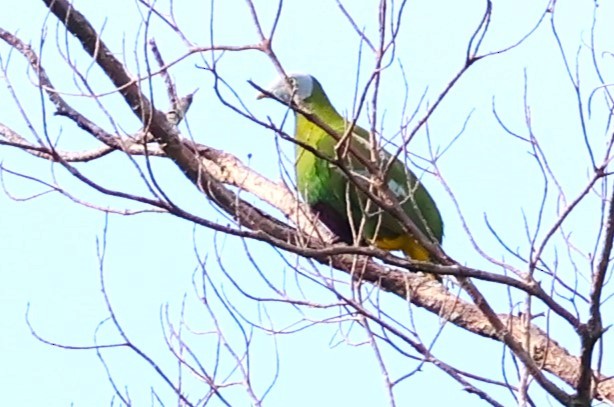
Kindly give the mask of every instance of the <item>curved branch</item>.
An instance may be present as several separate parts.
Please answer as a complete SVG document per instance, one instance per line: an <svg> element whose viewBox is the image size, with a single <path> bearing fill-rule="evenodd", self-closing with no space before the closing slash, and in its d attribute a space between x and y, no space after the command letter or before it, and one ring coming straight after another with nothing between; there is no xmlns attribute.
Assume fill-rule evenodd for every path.
<svg viewBox="0 0 614 407"><path fill-rule="evenodd" d="M359 283L368 282L441 316L454 324L475 334L506 343L527 365L536 379L552 394L564 403L572 398L543 377L542 370L553 374L571 386L577 387L580 362L578 357L572 355L533 323L527 327L523 319L505 314L497 314L488 306L479 292L470 288L469 281L463 281L475 304L463 300L446 290L439 284L412 273L391 269L373 262L370 258L352 255L313 256L316 260L350 274L351 278ZM43 0L49 8L81 43L85 49L113 82L130 107L159 144L164 152L200 190L225 211L234 217L239 225L289 244L314 249L328 248L327 242L308 233L298 233L240 198L226 187L203 162L200 150L195 150L181 140L176 127L169 123L164 113L157 110L141 91L137 83L101 40L89 22L65 0ZM288 191L284 189L279 202L293 207L289 212L296 216L299 232L303 232L302 221L309 226L319 230L311 217ZM614 401L614 381L594 371L593 376L597 390L597 398ZM232 167L220 166L221 175L232 173ZM245 179L240 184L244 187L249 182L264 182L259 177L251 180ZM268 189L267 194L272 195L284 188L278 185L273 189ZM523 348L524 343L530 343L530 348ZM531 340L525 341L528 334Z"/></svg>

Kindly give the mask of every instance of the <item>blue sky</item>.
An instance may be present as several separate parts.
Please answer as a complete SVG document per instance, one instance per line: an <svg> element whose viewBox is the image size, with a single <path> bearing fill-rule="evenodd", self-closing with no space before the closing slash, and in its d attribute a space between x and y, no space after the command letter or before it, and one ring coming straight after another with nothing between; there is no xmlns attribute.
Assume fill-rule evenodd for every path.
<svg viewBox="0 0 614 407"><path fill-rule="evenodd" d="M0 352L2 405L90 406L111 404L112 388L94 351L56 349L35 340L26 323L26 309L35 331L53 342L80 346L91 345L97 325L109 315L101 291L99 256L106 235L106 250L102 267L107 293L127 334L174 377L177 366L164 341L163 315L168 306L169 319L177 324L185 297L185 318L194 332L185 335L204 361L214 364L213 320L199 300L202 290L200 256L211 279L244 317L282 329L301 319L316 320L332 316L339 310L295 309L284 304L260 304L241 295L232 280L255 296L274 297L244 253L246 243L162 214L109 215L87 208L55 193L24 201L15 201L0 193L0 307ZM479 246L494 258L521 265L499 246L484 222L485 217L513 249L528 253L524 218L533 232L544 184L528 144L506 134L493 117L492 104L510 129L527 136L523 97L525 72L532 128L568 200L575 196L589 178L590 164L580 129L576 100L548 23L544 23L525 43L510 52L481 60L464 76L429 122L428 134L422 130L410 145L413 153L428 158L430 137L432 149L444 149L465 126L463 134L438 162L440 172L453 192ZM270 336L256 329L251 357L254 385L262 393L276 376L276 351L279 359L278 379L264 405L385 405L387 396L376 360L360 329L348 322L316 325L291 335ZM424 92L430 104L463 64L467 41L483 14L483 1L458 2L441 0L408 2L395 59L384 73L378 113L383 135L396 133L404 113L405 90L401 73L406 70L408 111L414 110ZM319 0L311 2L286 1L273 45L285 69L311 73L319 79L336 107L343 112L353 112L355 86L363 87L374 57L359 45L359 39L333 1ZM171 69L181 95L200 88L181 132L205 144L230 152L261 173L275 180L285 177L279 162L291 172L291 161L278 158L275 135L222 106L212 89L212 75L197 67L212 59L206 54L187 59ZM136 3L114 0L101 4L76 0L75 4L103 34L103 40L136 72L143 69L143 32ZM19 2L0 16L0 27L16 33L39 50L41 30L46 21L43 61L56 87L69 94L80 93L56 51L56 22L39 2ZM286 110L272 101L256 101L248 79L264 86L277 76L274 68L264 55L250 51L224 54L219 61L219 72L256 117L280 123ZM501 379L502 346L447 325L433 348L437 356L459 368ZM424 367L394 390L400 405L476 405L479 400L430 365ZM556 18L564 48L573 65L577 49L585 100L597 85L588 50L593 5L558 3ZM79 183L63 169L10 148L0 147L0 160L6 168L64 186L74 197L103 207L136 209L140 206L101 195ZM168 388L140 358L123 348L103 352L113 377L122 389L126 386L135 405L152 405L151 388L170 405L174 399ZM280 254L263 243L247 243L252 259L269 279L296 298L329 305L337 300L322 288L293 274L294 256ZM496 1L483 52L494 51L512 45L535 25L547 2ZM546 254L559 259L561 274L572 281L573 265L586 266L581 254L594 251L600 201L594 194L565 225L577 250L567 257L567 248L558 234ZM468 265L499 271L474 251L441 180L427 174L423 180L438 202L446 224L443 247L451 256ZM206 201L172 164L153 159L155 177L173 200L196 214L221 222L230 222ZM259 41L244 1L215 2L214 39L218 44L237 45ZM119 153L77 167L101 184L132 193L147 193L134 165ZM177 20L187 37L202 47L210 44L209 3L192 1L175 4ZM19 54L10 55L9 77L36 129L42 129L40 97ZM380 300L389 312L404 320L412 319L427 344L441 326L437 318L385 294ZM50 135L62 149L81 150L97 145L66 119L47 113ZM113 88L72 40L59 31L61 48L70 43L70 55L101 94ZM588 126L591 144L601 159L607 134L606 113L601 99L593 99ZM101 99L119 130L135 133L140 125L116 94ZM166 27L156 21L150 29L167 61L184 53L187 47ZM207 295L231 346L242 350L241 330L208 287ZM349 11L372 38L376 38L377 2L346 2ZM0 89L0 121L25 135L29 132L4 87ZM43 191L40 185L4 174L5 189L18 199ZM110 130L113 124L91 99L66 95L68 101ZM600 3L597 33L599 50L611 50L614 36L605 28L613 6ZM418 366L387 348L382 351L395 378ZM541 233L555 221L557 207L564 206L551 181ZM580 349L569 328L553 321L551 329L573 354ZM504 289L481 284L500 313L510 310ZM265 28L270 26L274 12L271 1L255 2ZM101 344L120 340L108 322L101 327L97 338ZM166 110L164 85L158 77L152 81L157 104ZM239 386L226 394L235 406L251 404ZM507 406L514 403L508 392L497 390L492 393ZM185 378L192 396L203 389L202 383ZM281 141L281 151L291 157L293 146ZM0 55L5 65L9 47L0 43ZM231 362L224 353L219 369L230 369ZM606 74L612 59L599 53ZM301 269L312 273L312 265L303 261ZM347 345L338 334L350 330ZM588 287L582 277L576 280L581 290ZM358 122L368 128L366 113ZM543 401L545 396L537 389L533 395Z"/></svg>

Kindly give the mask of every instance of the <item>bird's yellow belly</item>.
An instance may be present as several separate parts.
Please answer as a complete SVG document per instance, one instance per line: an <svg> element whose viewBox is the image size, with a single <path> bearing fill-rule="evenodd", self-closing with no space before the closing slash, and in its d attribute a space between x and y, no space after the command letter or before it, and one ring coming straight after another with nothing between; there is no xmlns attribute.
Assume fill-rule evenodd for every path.
<svg viewBox="0 0 614 407"><path fill-rule="evenodd" d="M396 250L402 250L406 255L415 260L422 261L428 261L430 257L428 252L420 243L410 236L406 235L401 235L393 238L381 237L374 239L372 243L377 247L383 250L391 251Z"/></svg>

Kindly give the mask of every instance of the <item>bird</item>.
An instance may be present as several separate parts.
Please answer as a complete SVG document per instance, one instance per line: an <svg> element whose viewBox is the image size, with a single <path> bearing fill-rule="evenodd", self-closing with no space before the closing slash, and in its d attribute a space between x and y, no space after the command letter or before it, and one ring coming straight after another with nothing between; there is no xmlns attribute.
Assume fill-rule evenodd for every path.
<svg viewBox="0 0 614 407"><path fill-rule="evenodd" d="M198 90L198 88L191 93L181 98L173 100L172 106L166 113L166 117L169 122L174 126L176 126L183 120L193 101L194 96Z"/></svg>
<svg viewBox="0 0 614 407"><path fill-rule="evenodd" d="M382 209L364 192L369 189L377 197L379 192L374 186L371 168L384 168L390 161L384 180L405 213L415 225L432 243L441 244L443 236L443 221L435 202L418 178L402 161L382 149L374 160L368 131L347 120L334 108L319 81L311 75L302 73L292 73L281 76L257 95L257 99L268 98L274 99L292 108L295 118L295 165L297 189L301 196L322 223L342 241L348 244L372 245L386 251L400 251L413 260L433 262L431 254L417 238L405 230L396 216Z"/></svg>

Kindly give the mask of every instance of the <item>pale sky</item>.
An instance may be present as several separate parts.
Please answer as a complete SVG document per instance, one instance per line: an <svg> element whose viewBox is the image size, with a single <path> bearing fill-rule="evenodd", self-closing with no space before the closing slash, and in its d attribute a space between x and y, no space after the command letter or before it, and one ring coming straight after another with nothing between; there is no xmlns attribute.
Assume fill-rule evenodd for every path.
<svg viewBox="0 0 614 407"><path fill-rule="evenodd" d="M212 368L216 359L215 322L199 300L203 293L199 256L206 259L205 270L217 289L246 319L277 329L288 328L301 319L318 320L339 314L339 310L296 309L281 303L259 303L243 296L233 283L257 297L272 298L276 296L254 269L240 239L218 234L165 214L109 215L73 202L55 192L24 201L16 201L0 193L0 238L0 384L2 405L88 406L119 405L101 362L93 350L63 350L41 343L30 333L25 315L40 336L63 345L92 346L97 326L109 315L101 291L99 254L107 231L103 273L108 295L126 334L175 379L178 366L165 341L167 306L170 322L178 324L185 297L185 318L193 332L183 330L193 350ZM510 247L528 253L525 218L533 234L544 185L529 145L505 133L492 114L493 100L500 117L510 129L528 138L526 116L568 199L573 199L587 181L591 167L579 124L576 100L547 20L518 49L480 61L464 76L429 122L428 131L420 131L410 147L417 156L429 157L429 142L434 151L443 149L464 129L463 134L437 163L480 247L493 257L521 266L493 237L484 221L485 217ZM386 406L386 391L377 362L362 330L348 322L319 324L292 334L272 336L260 330L243 333L207 283L206 294L230 345L240 352L247 336L253 335L250 359L253 385L261 396L277 375L264 406ZM384 134L394 138L402 118L414 110L426 91L420 115L463 65L468 39L483 15L484 1L420 1L407 2L394 61L382 77L379 118ZM353 112L355 88L363 86L374 59L332 0L285 1L273 46L285 69L316 75L339 112ZM212 74L197 67L211 61L211 55L193 56L172 67L172 74L182 95L199 89L194 102L180 130L197 141L227 151L271 179L290 181L293 146L222 105L213 90ZM46 35L42 60L56 87L67 94L81 93L57 52L56 34L63 53L68 40L71 56L100 94L113 88L64 30L39 1L15 2L0 15L0 27L16 34L39 52L41 31ZM102 33L102 39L136 72L143 69L143 29L137 3L123 1L92 2L75 0L75 5ZM461 369L502 381L502 358L510 378L514 369L501 344L446 325L432 348L436 356ZM286 109L273 101L256 101L248 79L264 86L278 75L268 59L255 51L223 54L217 69L254 116L281 124ZM168 406L178 403L169 388L144 361L124 347L103 351L104 359L121 392L127 389L134 406L153 405L152 388ZM398 405L480 406L480 400L433 366L426 365L395 388ZM143 207L99 194L75 180L63 168L0 145L0 163L8 169L60 185L80 200L115 209L134 209ZM559 3L556 20L572 70L578 46L585 102L597 84L588 51L593 5ZM483 42L481 54L513 45L536 24L547 1L495 1L490 29ZM296 257L279 253L262 243L249 242L249 252L267 278L296 298L328 305L336 301L329 292L299 276L290 268ZM462 263L500 273L475 252L442 181L427 173L423 181L438 203L445 222L444 250ZM225 224L230 222L199 193L173 164L153 159L155 178L174 202L199 215ZM214 40L216 44L237 45L259 42L244 0L215 1ZM118 190L147 194L133 163L116 153L92 163L76 166L102 185ZM8 76L35 128L41 132L43 111L22 57L2 42L0 46L1 65L9 64ZM72 105L110 130L134 133L140 124L116 94L101 99L112 115L113 124L91 99L65 95ZM210 45L209 2L185 1L175 4L176 19L189 39L201 46ZM597 195L570 218L566 230L580 252L594 252L596 226L600 223ZM439 319L390 295L381 296L386 310L402 321L412 321L421 339L428 345L441 328ZM49 135L64 150L82 150L98 145L66 118L53 116L52 105L46 104ZM604 69L611 69L612 57L601 53L613 49L612 6L603 2L596 35ZM377 1L346 2L348 10L370 38L377 39ZM602 100L592 100L588 132L597 157L603 159L606 121ZM185 46L168 28L156 21L149 30L168 62L186 52ZM31 138L6 87L0 86L0 122ZM4 173L4 189L15 198L26 198L46 190L44 186ZM419 365L384 346L382 351L394 380L413 371ZM579 253L567 257L567 248L558 235L546 255L559 257L561 274L569 277ZM576 355L580 347L568 327L554 320L549 327L560 342ZM557 206L564 206L551 182L542 232L554 223ZM501 294L492 301L498 312L511 311L505 289L481 284L485 292ZM232 405L243 406L252 404L240 386L223 393ZM109 321L98 330L99 345L121 341ZM259 1L257 7L268 32L275 10L273 2ZM187 393L195 398L207 388L202 382L184 376ZM156 103L166 110L165 87L158 77L153 82ZM486 387L504 405L515 404L508 391ZM229 374L232 360L222 351L219 378ZM548 402L536 385L532 392L538 406ZM525 115L523 98L525 72L530 113ZM401 66L407 78L407 108L403 111L405 94ZM605 303L604 314L614 315L611 301ZM281 170L276 144L286 156ZM614 367L607 353L604 358L605 371ZM231 92L223 88L223 96L237 104ZM368 128L368 110L358 122ZM585 279L575 282L585 290ZM342 272L333 275L346 282ZM285 129L292 132L292 119Z"/></svg>

